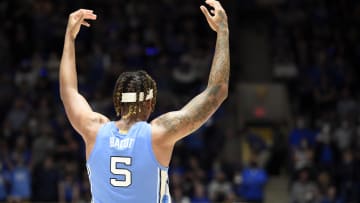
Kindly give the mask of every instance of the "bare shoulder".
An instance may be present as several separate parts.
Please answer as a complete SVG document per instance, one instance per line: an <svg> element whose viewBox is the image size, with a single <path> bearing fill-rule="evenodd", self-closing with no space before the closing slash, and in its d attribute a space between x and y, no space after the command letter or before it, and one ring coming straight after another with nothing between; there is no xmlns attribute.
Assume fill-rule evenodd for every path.
<svg viewBox="0 0 360 203"><path fill-rule="evenodd" d="M101 125L110 121L111 120L104 115L96 112L94 112L94 117L93 115L94 122L95 122Z"/></svg>
<svg viewBox="0 0 360 203"><path fill-rule="evenodd" d="M172 111L174 112L169 112L162 115L158 117L151 122L152 130L153 130L153 134L161 134L165 132L171 134L176 133L181 125L181 123L185 122L186 118L182 111Z"/></svg>
<svg viewBox="0 0 360 203"><path fill-rule="evenodd" d="M85 128L85 131L82 136L86 142L90 141L95 139L97 134L98 134L99 129L106 123L110 121L107 117L99 113L95 112L93 112L91 116L90 116Z"/></svg>
<svg viewBox="0 0 360 203"><path fill-rule="evenodd" d="M190 134L196 130L209 119L209 118L216 110L225 99L225 94L224 87L220 86L216 86L208 88L194 98L180 110L166 113L158 117L151 122L152 126L152 131L154 138L158 137L163 140L163 142L170 144L175 144L175 142Z"/></svg>

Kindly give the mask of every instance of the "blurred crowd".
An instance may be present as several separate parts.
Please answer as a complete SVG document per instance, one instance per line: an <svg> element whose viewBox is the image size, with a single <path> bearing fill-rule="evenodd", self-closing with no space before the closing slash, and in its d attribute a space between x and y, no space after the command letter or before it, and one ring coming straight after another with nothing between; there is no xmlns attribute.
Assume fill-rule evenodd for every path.
<svg viewBox="0 0 360 203"><path fill-rule="evenodd" d="M140 69L144 69L154 77L158 86L158 103L152 118L165 112L180 108L206 86L215 44L215 35L208 26L199 9L199 2L170 0L156 1L149 4L145 1L100 0L86 1L61 1L39 0L27 1L0 1L0 58L2 66L0 70L0 122L1 128L0 151L0 201L19 202L28 201L37 202L89 202L91 198L85 164L84 144L79 135L71 128L59 98L58 71L68 14L81 7L92 8L99 18L89 28L83 28L76 41L77 68L80 92L86 97L94 110L115 119L112 101L113 86L120 72ZM240 167L240 155L227 162L220 154L225 153L232 155L230 151L224 152L224 145L232 145L229 149L238 150L240 134L226 124L221 125L219 121L226 119L234 122L235 116L231 111L231 104L226 104L216 113L205 126L176 146L173 160L169 171L171 192L175 203L247 200L263 200L263 187L267 180L267 174L258 163L256 154L252 155L251 165L244 167Z"/></svg>
<svg viewBox="0 0 360 203"><path fill-rule="evenodd" d="M86 97L94 110L116 119L112 103L112 92L116 79L121 72L139 69L144 69L156 79L158 87L158 103L152 118L166 112L180 108L206 86L210 66L215 43L215 35L209 28L199 9L199 1L162 0L149 3L145 1L95 0L84 2L79 0L67 1L34 0L30 1L13 0L0 2L0 99L0 201L19 202L26 200L36 202L87 202L91 199L85 163L84 143L67 121L59 96L58 71L68 14L81 7L94 9L98 18L91 28L82 28L76 43L77 67L80 92ZM274 67L285 67L295 73L281 82L287 83L295 124L284 134L289 136L287 145L283 134L276 128L272 129L275 135L272 147L248 127L239 127L234 110L237 104L230 99L219 110L203 127L176 145L169 173L171 195L175 203L199 202L264 202L264 190L269 174L280 174L282 165L288 168L291 177L288 190L292 203L348 203L360 201L360 129L358 80L359 72L356 68L360 63L360 30L357 26L360 22L360 3L354 0L339 1L333 0L293 0L271 8L270 37ZM285 154L281 147L290 152L288 162L283 162ZM244 142L249 150L247 158L243 160Z"/></svg>
<svg viewBox="0 0 360 203"><path fill-rule="evenodd" d="M331 203L351 203L360 202L360 136L359 69L360 31L359 27L360 19L360 2L349 0L344 1L326 0L311 1L307 0L295 0L274 8L271 37L273 42L273 60L275 67L285 67L291 71L295 77L286 79L289 89L289 94L293 104L293 111L295 115L295 122L293 130L289 134L289 141L290 159L289 166L292 177L290 184L290 190L291 202L298 203L312 202Z"/></svg>

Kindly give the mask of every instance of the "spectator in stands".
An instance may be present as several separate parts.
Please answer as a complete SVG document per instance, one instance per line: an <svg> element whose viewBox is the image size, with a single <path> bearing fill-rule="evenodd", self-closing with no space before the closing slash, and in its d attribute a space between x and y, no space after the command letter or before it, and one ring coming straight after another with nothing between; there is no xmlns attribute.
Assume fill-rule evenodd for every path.
<svg viewBox="0 0 360 203"><path fill-rule="evenodd" d="M360 164L355 162L353 152L350 150L345 150L342 154L342 159L341 164L338 165L337 169L338 175L337 175L339 186L339 194L344 201L347 202L357 202L360 200L359 189L359 173L360 169L359 165Z"/></svg>
<svg viewBox="0 0 360 203"><path fill-rule="evenodd" d="M313 181L309 180L309 174L307 170L308 169L304 169L300 170L297 178L294 182L291 187L290 198L290 202L293 203L305 203L316 202L317 200L317 189L316 185Z"/></svg>
<svg viewBox="0 0 360 203"><path fill-rule="evenodd" d="M59 171L57 167L54 162L53 157L51 154L47 154L43 161L38 164L35 168L34 172L33 173L33 198L31 198L35 201L48 201L46 202L53 201L57 199L58 199L58 187L56 183L60 182L59 181Z"/></svg>
<svg viewBox="0 0 360 203"><path fill-rule="evenodd" d="M273 33L274 65L286 65L290 69L297 68L298 77L281 83L288 84L291 106L296 121L294 129L289 131L289 149L292 159L290 164L295 166L291 173L297 173L303 167L308 167L309 172L290 181L291 198L297 202L344 203L359 203L360 124L358 120L359 109L360 43L359 15L360 1L312 1L294 0L274 5L271 9L274 13L274 22L269 23L269 30ZM60 45L63 41L63 17L71 10L79 5L81 1L0 1L0 59L1 63L0 74L0 201L11 194L16 173L15 169L17 156L22 157L26 167L24 171L29 171L29 164L34 163L39 170L33 170L33 200L40 198L38 191L52 190L42 200L56 201L53 185L48 185L52 179L56 187L59 183L63 166L58 162L79 159L82 144L70 130L58 101L57 82ZM173 90L201 88L204 82L203 73L208 71L209 59L212 53L208 43L213 36L202 31L202 25L207 26L204 22L196 20L198 1L189 1L180 7L172 0L156 1L149 4L145 1L134 1L94 0L80 4L96 8L101 22L94 23L94 29L83 31L78 42L79 79L80 89L93 100L92 107L101 112L113 113L107 95L120 72L141 66L158 77L159 107L156 114L176 109L177 105L190 97L186 91L181 91L181 97ZM214 160L206 147L206 142L213 142L215 154L221 154L221 159L239 166L241 162L242 138L229 130L216 126L214 130L215 137L208 136L208 129L194 139L197 143L178 143L176 150L182 149L177 162L173 158L169 175L173 198L183 203L187 202L195 186L205 202L209 202L204 186L215 181L207 176ZM85 190L89 190L86 175L80 176L75 171L76 177L81 177L81 182L60 180L67 190L68 199L76 194L69 185L79 185L79 200L87 199ZM318 129L317 122L323 114L335 128L319 135L319 140L315 139ZM319 190L311 178L318 180L324 170L331 181L322 190L321 199L314 194ZM188 148L195 147L207 149L206 155L194 153L191 163L186 163L190 156ZM53 164L44 154L55 150ZM235 167L228 167L224 172L231 174L237 172ZM239 75L234 71L243 70L234 63L233 76ZM236 50L237 38L232 38L232 44ZM238 120L234 112L230 111L226 116L232 115ZM52 130L43 132L42 125ZM246 4L254 4L252 0L248 0ZM55 179L55 170L60 175ZM230 193L228 200L232 202Z"/></svg>
<svg viewBox="0 0 360 203"><path fill-rule="evenodd" d="M350 125L349 121L344 119L344 120L341 121L341 125L334 131L334 141L337 147L337 150L342 151L343 151L349 148L351 144L352 140L353 130Z"/></svg>
<svg viewBox="0 0 360 203"><path fill-rule="evenodd" d="M232 192L232 185L228 180L227 182L226 177L223 171L219 170L215 172L215 175L211 182L209 183L208 187L208 191L209 197L212 202L223 202Z"/></svg>
<svg viewBox="0 0 360 203"><path fill-rule="evenodd" d="M353 118L353 115L357 114L359 111L358 105L357 105L356 101L350 91L348 87L344 87L341 92L341 95L337 102L337 112L339 115L341 119Z"/></svg>
<svg viewBox="0 0 360 203"><path fill-rule="evenodd" d="M195 156L191 156L188 163L189 165L189 167L187 172L186 175L189 179L196 181L201 181L205 180L205 172L200 165L198 158Z"/></svg>
<svg viewBox="0 0 360 203"><path fill-rule="evenodd" d="M74 203L79 201L79 197L80 189L79 185L76 181L75 174L72 173L74 172L66 172L66 173L63 179L59 182L58 186L59 194L59 200L57 200L61 203Z"/></svg>
<svg viewBox="0 0 360 203"><path fill-rule="evenodd" d="M23 134L19 136L18 137L15 142L15 147L10 153L10 161L14 161L16 163L14 164L16 167L16 164L19 160L21 163L24 162L24 165L29 166L32 164L31 161L31 149L28 148L28 139L25 134L24 136Z"/></svg>
<svg viewBox="0 0 360 203"><path fill-rule="evenodd" d="M179 186L177 186L172 189L173 193L172 194L172 202L177 203L190 203L190 198L184 195L183 192L182 188Z"/></svg>
<svg viewBox="0 0 360 203"><path fill-rule="evenodd" d="M293 149L299 147L300 147L301 143L303 139L306 139L308 144L312 147L315 143L315 136L316 134L310 129L307 126L305 118L301 116L299 116L296 121L296 127L290 132L289 137L289 142L291 149Z"/></svg>
<svg viewBox="0 0 360 203"><path fill-rule="evenodd" d="M264 138L260 135L249 130L249 131L246 136L246 141L251 149L249 150L255 153L256 153L256 161L259 166L259 167L263 167L266 165L269 155L269 150L266 142ZM250 162L252 161L250 157Z"/></svg>
<svg viewBox="0 0 360 203"><path fill-rule="evenodd" d="M47 155L51 154L55 147L55 143L56 141L54 137L54 132L51 132L53 131L49 129L49 132L45 132L48 130L44 130L44 132L40 132L35 138L32 144L32 159L33 165L36 165L44 160Z"/></svg>
<svg viewBox="0 0 360 203"><path fill-rule="evenodd" d="M319 203L345 203L341 198L337 197L336 188L335 186L330 186L328 189L326 194L321 197Z"/></svg>
<svg viewBox="0 0 360 203"><path fill-rule="evenodd" d="M10 202L15 202L13 203L20 202L18 203L25 201L30 200L31 194L31 173L29 168L25 163L24 157L19 154L14 157L15 161L14 166L11 166L10 175L11 173L10 180L10 184L11 186L9 198Z"/></svg>
<svg viewBox="0 0 360 203"><path fill-rule="evenodd" d="M265 197L264 194L265 185L266 185L268 178L267 172L262 168L259 167L257 154L256 153L252 153L249 164L249 166L245 168L241 171L240 180L240 184L237 188L237 194L245 201L253 202L257 202L259 203L263 202Z"/></svg>
<svg viewBox="0 0 360 203"><path fill-rule="evenodd" d="M306 140L305 138L301 140L301 142L300 146L294 149L292 155L293 164L292 165L296 171L305 167L309 167L313 166L314 150L309 146L307 139Z"/></svg>
<svg viewBox="0 0 360 203"><path fill-rule="evenodd" d="M198 180L197 179L193 179L192 176L188 176L191 174L185 174L186 170L178 170L174 169L176 170L172 170L169 172L170 184L170 190L175 192L175 190L178 190L175 198L178 201L185 199L184 201L189 197L192 192L194 186L194 182Z"/></svg>
<svg viewBox="0 0 360 203"><path fill-rule="evenodd" d="M319 195L325 195L327 194L329 189L332 185L333 184L330 175L330 173L326 171L322 171L318 173L317 178L317 186Z"/></svg>
<svg viewBox="0 0 360 203"><path fill-rule="evenodd" d="M20 128L23 127L24 123L26 120L28 116L28 112L29 108L28 104L24 101L27 101L23 98L18 97L14 102L14 103L13 107L10 110L7 116L7 119L9 122L12 130L16 131L20 131Z"/></svg>
<svg viewBox="0 0 360 203"><path fill-rule="evenodd" d="M335 147L333 146L332 137L331 127L329 123L324 123L321 131L317 136L317 149L318 160L321 167L331 167L335 160Z"/></svg>
<svg viewBox="0 0 360 203"><path fill-rule="evenodd" d="M194 193L191 199L191 203L209 203L211 202L209 198L207 196L206 191L203 184L200 182L196 181L194 184Z"/></svg>

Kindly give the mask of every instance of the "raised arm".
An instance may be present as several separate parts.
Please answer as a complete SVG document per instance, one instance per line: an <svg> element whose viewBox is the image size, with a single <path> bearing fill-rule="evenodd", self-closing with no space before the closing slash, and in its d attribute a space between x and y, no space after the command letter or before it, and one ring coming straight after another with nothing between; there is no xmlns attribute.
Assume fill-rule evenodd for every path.
<svg viewBox="0 0 360 203"><path fill-rule="evenodd" d="M60 91L61 99L65 108L67 116L73 126L79 134L81 134L85 141L86 142L95 137L95 136L100 125L108 120L106 117L93 111L83 96L78 93L78 86L75 57L75 40L82 24L83 25L88 27L91 25L84 20L96 20L96 15L90 10L80 9L71 14L70 14L66 31L63 52L60 65L59 79L60 81Z"/></svg>
<svg viewBox="0 0 360 203"><path fill-rule="evenodd" d="M220 105L226 98L228 94L228 87L230 67L229 44L229 33L226 13L219 2L214 0L206 0L207 4L214 8L210 14L204 5L200 7L212 29L217 32L216 47L211 69L207 87L204 91L194 98L186 105L181 110L167 113L151 121L153 140L154 145L161 145L167 148L171 147L180 139L188 135L197 129L208 120L211 115L217 110Z"/></svg>

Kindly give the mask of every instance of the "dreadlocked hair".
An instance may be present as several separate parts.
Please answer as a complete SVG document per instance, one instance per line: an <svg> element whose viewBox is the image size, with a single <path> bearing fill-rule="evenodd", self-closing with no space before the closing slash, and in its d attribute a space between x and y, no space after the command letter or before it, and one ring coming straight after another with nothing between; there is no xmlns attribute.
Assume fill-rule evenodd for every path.
<svg viewBox="0 0 360 203"><path fill-rule="evenodd" d="M153 90L152 104L151 108L154 109L156 101L157 89L155 81L144 71L137 71L133 72L125 72L120 75L117 80L115 86L113 94L113 101L115 109L116 114L119 118L120 115L123 118L136 117L140 112L144 111L145 105L145 99L151 89ZM136 102L130 102L128 103L122 102L122 93L128 93L132 92L136 93ZM140 92L144 92L144 101L139 101Z"/></svg>

